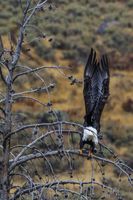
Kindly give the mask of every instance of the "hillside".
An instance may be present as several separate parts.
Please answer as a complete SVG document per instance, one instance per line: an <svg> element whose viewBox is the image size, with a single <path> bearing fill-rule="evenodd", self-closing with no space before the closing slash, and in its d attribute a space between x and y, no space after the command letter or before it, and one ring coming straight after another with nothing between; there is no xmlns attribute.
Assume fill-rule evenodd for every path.
<svg viewBox="0 0 133 200"><path fill-rule="evenodd" d="M57 2L53 1L49 1L49 9L40 10L40 16L33 19L33 26L27 28L27 37L31 39L33 37L38 37L39 40L43 40L44 46L43 46L36 40L32 41L30 44L36 48L36 52L45 60L51 60L56 61L57 57L54 55L58 54L58 50L62 52L63 58L68 59L73 65L75 62L75 68L77 63L85 63L90 47L94 47L98 50L103 53L105 52L108 53L110 58L112 67L126 68L132 68L133 52L132 42L133 40L133 31L132 33L133 24L132 20L133 16L133 4L132 0L123 1L115 0L108 0L110 1L102 0L98 1L90 0L78 0L80 1L72 0L71 2L63 0L58 0ZM5 34L10 30L13 34L15 40L15 35L17 28L20 24L21 14L21 10L18 6L18 1L10 0L8 1L2 1L0 7L0 33ZM53 38L52 45L47 45L46 39L42 36L48 36L48 39ZM36 25L39 25L39 30L35 29ZM8 25L5 26L7 23L8 20Z"/></svg>

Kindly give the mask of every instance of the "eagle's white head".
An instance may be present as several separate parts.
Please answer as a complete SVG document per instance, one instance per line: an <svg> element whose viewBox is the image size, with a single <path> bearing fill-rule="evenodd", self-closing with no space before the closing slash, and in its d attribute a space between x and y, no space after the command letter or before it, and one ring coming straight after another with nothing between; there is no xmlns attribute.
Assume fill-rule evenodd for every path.
<svg viewBox="0 0 133 200"><path fill-rule="evenodd" d="M90 126L89 127L85 127L83 131L83 137L82 140L84 141L88 141L86 140L90 141L93 141L96 146L98 143L97 130L94 128Z"/></svg>

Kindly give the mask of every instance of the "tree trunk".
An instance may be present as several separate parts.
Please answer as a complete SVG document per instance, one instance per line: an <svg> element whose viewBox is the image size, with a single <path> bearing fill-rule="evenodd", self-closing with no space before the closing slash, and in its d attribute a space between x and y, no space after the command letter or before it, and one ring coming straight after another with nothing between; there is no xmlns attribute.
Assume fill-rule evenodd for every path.
<svg viewBox="0 0 133 200"><path fill-rule="evenodd" d="M1 177L2 175L1 180L2 183L1 188L2 188L1 197L2 200L8 200L9 198L9 193L10 183L8 169L9 169L9 165L10 147L10 137L7 139L5 139L8 133L9 134L11 132L12 120L11 122L12 105L12 71L11 69L8 76L7 87L7 93L5 103L5 114L6 112L5 121L5 125L3 137L3 145L2 160L3 166L2 164Z"/></svg>

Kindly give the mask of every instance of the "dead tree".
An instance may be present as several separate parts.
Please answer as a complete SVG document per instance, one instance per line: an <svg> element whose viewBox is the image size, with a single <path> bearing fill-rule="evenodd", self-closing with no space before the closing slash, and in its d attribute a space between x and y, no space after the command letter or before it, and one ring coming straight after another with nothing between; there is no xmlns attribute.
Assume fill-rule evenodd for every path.
<svg viewBox="0 0 133 200"><path fill-rule="evenodd" d="M42 8L44 10L50 7L48 0L40 0L36 1L26 0L24 5L21 1L19 1L23 11L23 17L20 25L18 39L15 48L13 46L11 41L11 49L5 49L1 37L0 40L0 59L0 72L2 88L0 92L0 115L1 119L0 126L0 198L3 200L30 199L34 200L59 199L117 199L123 199L120 184L122 179L129 184L130 189L132 185L132 169L125 164L118 156L101 141L99 144L98 154L89 157L85 150L81 156L79 153L79 139L84 127L81 124L59 120L58 116L52 106L50 99L44 99L44 103L35 97L35 93L46 93L49 97L50 92L56 86L52 83L47 84L42 76L39 72L45 69L55 69L64 74L63 67L51 66L52 67L42 66L33 68L28 66L21 65L20 59L26 30L33 16L39 12ZM25 100L32 101L47 109L52 119L49 123L34 123L30 121L21 121L17 122L16 117L17 114L14 110L14 106L16 102ZM41 83L39 87L32 88L29 90L19 92L17 86L17 80L21 79L25 76L33 76L40 80ZM86 178L78 176L77 168L78 164L83 171L81 174L84 175L84 170L88 170ZM109 173L107 177L109 171L114 176L113 168L115 168L115 175L114 179L118 181L119 184L113 183ZM72 77L67 77L73 83L79 82ZM5 59L4 54L8 54L9 59Z"/></svg>

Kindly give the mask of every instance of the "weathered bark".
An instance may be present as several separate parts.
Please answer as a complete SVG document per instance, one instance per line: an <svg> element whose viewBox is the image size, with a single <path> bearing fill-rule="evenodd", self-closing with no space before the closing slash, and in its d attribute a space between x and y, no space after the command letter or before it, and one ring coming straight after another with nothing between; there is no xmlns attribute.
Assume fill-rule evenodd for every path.
<svg viewBox="0 0 133 200"><path fill-rule="evenodd" d="M11 133L11 129L12 123L11 119L12 109L12 77L13 71L12 67L9 71L9 74L7 80L7 94L5 104L5 115L6 113L5 120L5 125L3 139L4 142L3 143L2 161L3 163L2 168L2 172L1 176L2 176L1 180L2 184L2 191L1 198L5 200L8 200L9 198L9 189L10 183L8 171L9 166L9 162L10 146L10 137L5 140L7 134Z"/></svg>

